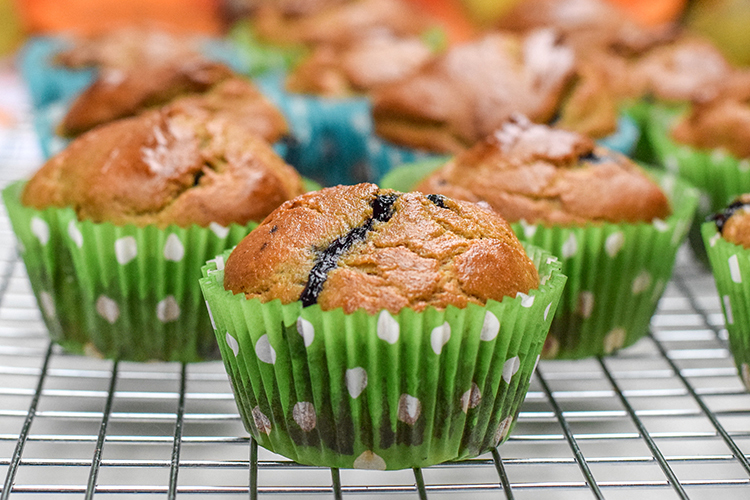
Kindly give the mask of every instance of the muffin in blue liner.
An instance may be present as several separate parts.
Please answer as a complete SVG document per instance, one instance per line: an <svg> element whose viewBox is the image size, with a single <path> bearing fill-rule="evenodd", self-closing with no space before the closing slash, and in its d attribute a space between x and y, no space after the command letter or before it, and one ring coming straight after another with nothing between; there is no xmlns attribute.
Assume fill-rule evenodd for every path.
<svg viewBox="0 0 750 500"><path fill-rule="evenodd" d="M97 73L96 69L71 69L55 64L54 58L63 51L71 47L70 40L64 37L35 37L28 41L20 51L18 63L21 74L30 92L34 109L40 109L54 102L61 101L65 102L73 98L92 83ZM216 39L206 39L201 41L201 52L211 60L225 63L239 73L246 73L249 63L245 54L229 42Z"/></svg>
<svg viewBox="0 0 750 500"><path fill-rule="evenodd" d="M367 140L368 161L371 174L379 181L392 170L402 165L406 165L427 160L447 160L447 155L398 145L374 135ZM597 141L600 145L629 156L633 151L640 137L640 129L636 121L624 112L618 119L618 130L609 136L602 138Z"/></svg>
<svg viewBox="0 0 750 500"><path fill-rule="evenodd" d="M535 246L522 247L499 216L472 205L443 198L429 199L418 193L395 193L360 185L314 196L303 196L271 215L231 254L226 252L204 265L201 285L243 423L260 445L303 464L342 468L397 469L423 466L480 455L505 441L517 417L566 279L556 258ZM348 231L348 236L366 228L364 239L345 249L334 269L328 270L320 292L311 304L308 285L319 282L318 263L309 269L315 256L305 250L310 242ZM310 239L301 239L290 226L308 202L315 207L315 221L324 222ZM493 271L461 259L481 248L483 262L505 262ZM435 243L445 250L437 259L418 249ZM279 270L278 264L289 271L279 279L271 278L262 269ZM389 264L386 255L395 251L409 263ZM415 293L408 281L431 283ZM356 189L369 193L366 198L349 196ZM362 286L354 296L347 291L352 283ZM356 264L376 255L380 263ZM448 235L438 230L444 224L456 231ZM266 249L284 253L281 261L272 253L261 253ZM297 284L297 276L309 278L305 286ZM327 249L345 244L336 238ZM398 273L400 278L371 281ZM433 261L427 268L410 264ZM455 288L457 275L461 275L461 290ZM380 247L395 236L394 246ZM362 227L360 216L370 219Z"/></svg>
<svg viewBox="0 0 750 500"><path fill-rule="evenodd" d="M275 73L262 76L255 81L268 98L272 100L286 117L291 129L291 137L286 143L287 151L284 159L296 168L301 174L326 186L364 182L375 178L367 162L367 143L372 135L371 103L366 96L334 98L292 93L284 89L284 73Z"/></svg>

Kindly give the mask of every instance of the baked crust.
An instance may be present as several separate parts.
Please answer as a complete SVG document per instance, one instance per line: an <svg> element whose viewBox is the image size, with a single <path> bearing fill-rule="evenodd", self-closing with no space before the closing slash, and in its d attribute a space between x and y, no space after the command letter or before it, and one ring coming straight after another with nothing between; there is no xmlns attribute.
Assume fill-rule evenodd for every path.
<svg viewBox="0 0 750 500"><path fill-rule="evenodd" d="M304 305L319 304L324 311L342 307L347 314L361 308L372 314L384 309L397 314L404 306L419 311L431 306L442 309L450 305L464 307L470 303L484 304L488 299L498 300L537 287L539 280L537 272L507 223L495 213L475 205L442 197L382 190L371 184L361 184L353 186L339 186L309 193L285 203L244 239L231 254L225 265L225 289L264 301L279 299L284 303L302 300ZM320 285L315 295L310 294L313 281Z"/></svg>
<svg viewBox="0 0 750 500"><path fill-rule="evenodd" d="M716 224L724 239L737 245L743 246L745 248L750 248L750 194L744 194L737 198L721 212L714 215L712 219Z"/></svg>
<svg viewBox="0 0 750 500"><path fill-rule="evenodd" d="M554 116L567 83L573 74L574 57L571 49L557 42L554 31L540 30L523 37L500 32L490 33L476 41L456 46L440 57L425 65L409 78L384 87L374 93L373 114L378 134L395 143L438 151L456 153L473 144L494 130L514 113L520 112L539 122L546 122Z"/></svg>
<svg viewBox="0 0 750 500"><path fill-rule="evenodd" d="M669 203L663 192L639 167L623 156L596 146L592 140L577 133L535 124L523 117L516 116L473 148L458 156L427 178L416 189L420 191L440 193L454 198L475 202L484 202L510 222L522 220L531 223L539 222L550 225L583 225L590 222L649 222L656 218L663 219L670 215Z"/></svg>
<svg viewBox="0 0 750 500"><path fill-rule="evenodd" d="M237 124L221 113L208 117L208 109L172 106L101 126L77 138L64 150L49 160L26 185L22 199L23 204L37 208L72 206L80 219L142 226L154 224L162 228L174 223L184 228L193 224L207 226L213 222L226 226L232 223L244 224L251 220L259 221L283 202L303 192L301 180L295 170L283 162L263 139L249 132L244 124Z"/></svg>

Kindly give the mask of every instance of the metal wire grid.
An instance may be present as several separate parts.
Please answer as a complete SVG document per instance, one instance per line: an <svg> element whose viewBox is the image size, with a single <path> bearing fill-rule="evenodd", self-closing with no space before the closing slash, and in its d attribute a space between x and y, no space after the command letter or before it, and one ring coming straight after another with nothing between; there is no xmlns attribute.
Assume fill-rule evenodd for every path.
<svg viewBox="0 0 750 500"><path fill-rule="evenodd" d="M221 362L192 365L121 363L67 355L48 341L3 208L0 212L0 477L4 477L0 498L47 498L62 495L91 498L95 495L181 497L190 494L206 498L242 497L391 498L551 498L715 498L718 492L728 499L750 498L750 395L743 390L728 350L720 307L711 276L699 267L684 250L647 338L614 357L574 362L542 361L534 378L512 437L499 449L476 459L412 471L378 472L339 470L301 466L257 447L242 427ZM28 140L30 132L23 124L10 136L0 133L0 186L25 174L37 160Z"/></svg>

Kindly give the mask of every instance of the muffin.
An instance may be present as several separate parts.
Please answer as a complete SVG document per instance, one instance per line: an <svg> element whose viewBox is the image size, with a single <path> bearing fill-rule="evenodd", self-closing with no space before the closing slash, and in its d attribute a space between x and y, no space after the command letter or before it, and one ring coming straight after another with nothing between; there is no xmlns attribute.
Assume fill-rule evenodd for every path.
<svg viewBox="0 0 750 500"><path fill-rule="evenodd" d="M304 464L349 468L397 469L422 466L477 455L505 440L524 397L565 279L559 272L557 260L535 248L526 253L505 221L489 210L440 196L382 190L371 184L333 187L286 202L231 252L205 266L201 282L243 422L254 438L264 447ZM305 219L305 231L297 230Z"/></svg>
<svg viewBox="0 0 750 500"><path fill-rule="evenodd" d="M702 233L725 317L725 324L729 334L729 343L740 376L746 389L750 392L750 322L748 316L750 309L750 292L747 288L745 278L750 271L748 264L750 241L750 195L743 194L732 202L723 210L713 215L710 220L702 224Z"/></svg>
<svg viewBox="0 0 750 500"><path fill-rule="evenodd" d="M3 195L42 314L53 338L69 350L89 352L118 359L194 361L216 357L216 346L195 280L202 261L232 246L278 205L304 191L299 175L279 158L264 140L248 132L245 126L217 116L207 120L203 115L166 108L96 128L74 140L68 148L48 161L28 183L19 182L7 187Z"/></svg>
<svg viewBox="0 0 750 500"><path fill-rule="evenodd" d="M561 259L564 272L569 279L558 314L552 324L543 356L551 358L577 358L610 354L637 341L647 332L650 318L669 279L677 250L689 226L697 200L696 192L671 176L663 178L660 186L651 176L623 156L596 145L590 139L575 133L534 124L518 115L481 142L416 183L416 190L437 193L486 205L508 220L521 240L543 247ZM399 181L398 171L382 182L387 187L410 188Z"/></svg>

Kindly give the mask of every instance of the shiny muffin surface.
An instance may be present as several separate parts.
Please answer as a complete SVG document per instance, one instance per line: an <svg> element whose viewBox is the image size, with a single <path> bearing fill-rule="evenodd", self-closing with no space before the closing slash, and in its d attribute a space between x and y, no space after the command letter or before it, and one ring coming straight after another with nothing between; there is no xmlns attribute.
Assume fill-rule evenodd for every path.
<svg viewBox="0 0 750 500"><path fill-rule="evenodd" d="M279 299L285 304L300 300L305 307L318 303L324 311L341 307L347 314L361 308L371 313L384 309L397 314L404 306L419 311L429 306L444 308L450 305L464 307L470 303L484 304L488 299L499 300L537 287L539 280L536 269L506 222L496 214L474 204L452 200L443 196L382 190L371 183L352 186L339 186L305 194L285 203L239 244L226 261L224 288L264 302Z"/></svg>
<svg viewBox="0 0 750 500"><path fill-rule="evenodd" d="M486 203L507 220L513 222L521 220L560 225L582 225L588 222L649 222L655 218L663 219L671 215L668 199L658 186L635 164L623 156L596 146L592 140L580 134L533 123L521 116L515 116L495 132L471 149L456 157L424 180L416 189L425 192L435 192L458 199Z"/></svg>
<svg viewBox="0 0 750 500"><path fill-rule="evenodd" d="M283 202L303 192L302 182L296 171L282 160L263 139L220 115L212 117L168 107L101 126L81 136L45 164L26 185L22 198L23 205L40 208L73 206L80 219L142 226L153 224L163 227L173 224L185 227L195 224L206 227L213 222L226 226L232 223L244 224L251 220L259 221Z"/></svg>
<svg viewBox="0 0 750 500"><path fill-rule="evenodd" d="M745 248L750 248L750 194L743 194L726 207L723 211L713 215L711 219L716 225L724 239L737 245L743 246Z"/></svg>

